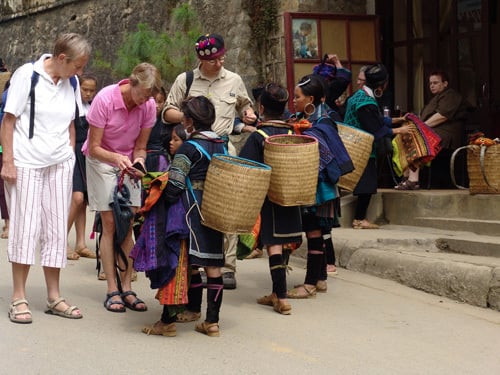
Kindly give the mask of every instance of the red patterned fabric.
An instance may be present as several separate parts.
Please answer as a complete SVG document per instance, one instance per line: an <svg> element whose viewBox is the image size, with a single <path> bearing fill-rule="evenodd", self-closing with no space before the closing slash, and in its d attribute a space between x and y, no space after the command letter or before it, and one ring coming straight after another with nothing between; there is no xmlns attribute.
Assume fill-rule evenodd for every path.
<svg viewBox="0 0 500 375"><path fill-rule="evenodd" d="M406 118L410 123L414 125L414 129L410 133L404 134L398 134L395 138L394 142L398 150L396 154L398 159L397 161L403 171L407 167L413 168L418 168L430 162L441 151L441 138L427 125L416 116L412 114L408 114Z"/></svg>

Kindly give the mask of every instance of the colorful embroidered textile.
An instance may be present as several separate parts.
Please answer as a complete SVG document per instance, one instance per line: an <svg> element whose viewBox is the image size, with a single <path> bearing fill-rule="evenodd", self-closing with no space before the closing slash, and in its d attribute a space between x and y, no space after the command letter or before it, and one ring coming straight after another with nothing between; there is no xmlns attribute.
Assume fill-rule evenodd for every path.
<svg viewBox="0 0 500 375"><path fill-rule="evenodd" d="M188 293L189 285L188 268L189 270L188 260L187 240L181 240L180 245L180 251L178 265L175 272L175 276L171 279L169 283L159 288L156 297L162 305L182 305L188 303Z"/></svg>
<svg viewBox="0 0 500 375"><path fill-rule="evenodd" d="M433 130L413 114L408 114L407 119L413 126L413 130L406 134L399 134L394 138L393 145L397 149L393 155L393 165L396 172L403 171L408 168L415 169L427 164L441 151L440 138Z"/></svg>

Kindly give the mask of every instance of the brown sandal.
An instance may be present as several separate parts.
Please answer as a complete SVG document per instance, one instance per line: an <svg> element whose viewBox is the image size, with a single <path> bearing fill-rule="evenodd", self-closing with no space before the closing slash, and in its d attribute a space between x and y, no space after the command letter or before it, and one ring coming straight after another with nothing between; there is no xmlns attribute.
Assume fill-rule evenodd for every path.
<svg viewBox="0 0 500 375"><path fill-rule="evenodd" d="M75 252L81 257L87 258L94 259L96 258L96 254L88 248L86 247L82 247L84 248L76 249L75 248Z"/></svg>
<svg viewBox="0 0 500 375"><path fill-rule="evenodd" d="M302 284L295 287L287 292L287 297L293 299L303 299L312 298L316 296L317 291L316 287L311 287L309 288ZM305 292L305 293L301 292L301 290Z"/></svg>
<svg viewBox="0 0 500 375"><path fill-rule="evenodd" d="M159 320L151 326L146 326L142 328L142 332L148 335L160 335L168 337L175 337L176 335L176 328L175 323L166 324L160 320Z"/></svg>
<svg viewBox="0 0 500 375"><path fill-rule="evenodd" d="M216 321L216 323L209 323L205 321L204 322L197 324L196 323L195 330L198 332L205 334L210 337L218 337L220 336L219 325ZM218 330L210 330L215 327Z"/></svg>
<svg viewBox="0 0 500 375"><path fill-rule="evenodd" d="M289 315L291 314L291 310L292 308L290 304L285 301L279 299L275 293L271 293L273 294L265 296L257 299L257 303L262 305L271 306L273 307L274 311L275 311L283 315Z"/></svg>
<svg viewBox="0 0 500 375"><path fill-rule="evenodd" d="M318 281L316 285L316 289L317 293L326 293L328 288L326 280L318 280Z"/></svg>
<svg viewBox="0 0 500 375"><path fill-rule="evenodd" d="M77 253L73 251L69 251L67 254L67 259L70 260L78 260L80 257L81 256Z"/></svg>
<svg viewBox="0 0 500 375"><path fill-rule="evenodd" d="M260 248L256 248L244 259L250 259L261 258L263 255L263 250L259 249Z"/></svg>
<svg viewBox="0 0 500 375"><path fill-rule="evenodd" d="M195 312L187 310L177 314L176 322L185 323L199 320L201 316L201 312Z"/></svg>
<svg viewBox="0 0 500 375"><path fill-rule="evenodd" d="M363 220L353 220L352 227L354 229L379 229L379 226L376 224L369 222L369 221L365 219Z"/></svg>

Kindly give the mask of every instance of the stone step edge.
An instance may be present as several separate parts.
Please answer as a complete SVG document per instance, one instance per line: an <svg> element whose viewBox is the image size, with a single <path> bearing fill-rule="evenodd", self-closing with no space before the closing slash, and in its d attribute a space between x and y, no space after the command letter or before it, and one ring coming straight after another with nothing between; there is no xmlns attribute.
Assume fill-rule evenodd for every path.
<svg viewBox="0 0 500 375"><path fill-rule="evenodd" d="M500 267L492 267L449 260L425 258L407 253L400 253L390 252L378 249L362 248L357 248L338 244L336 251L339 266L354 271L366 273L375 276L392 280L413 288L476 306L485 307L500 311Z"/></svg>
<svg viewBox="0 0 500 375"><path fill-rule="evenodd" d="M447 222L445 221L454 222L475 223L500 224L500 220L495 220L473 219L465 218L447 217L443 217L421 216L417 216L413 219L424 220L431 220L440 221Z"/></svg>

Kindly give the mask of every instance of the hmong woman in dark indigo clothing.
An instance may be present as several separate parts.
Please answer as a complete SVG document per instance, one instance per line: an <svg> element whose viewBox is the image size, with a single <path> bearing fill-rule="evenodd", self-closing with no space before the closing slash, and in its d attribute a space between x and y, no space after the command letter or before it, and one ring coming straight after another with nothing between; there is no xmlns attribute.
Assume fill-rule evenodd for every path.
<svg viewBox="0 0 500 375"><path fill-rule="evenodd" d="M377 171L375 155L375 146L376 142L386 136L391 136L394 134L405 133L409 131L409 127L406 125L392 129L390 119L386 121L380 111L376 98L381 97L387 85L388 79L388 74L386 68L381 64L366 67L365 74L366 81L364 86L359 90L349 99L344 119L347 124L354 126L370 133L374 136L374 143L373 150L368 163L357 185L354 190L353 195L358 196L354 220L351 226L355 229L377 229L378 226L368 221L366 217L367 211L372 195L377 193Z"/></svg>
<svg viewBox="0 0 500 375"><path fill-rule="evenodd" d="M302 233L300 211L300 207L284 207L273 203L266 198L261 211L261 221L260 242L266 246L269 257L269 264L272 281L272 294L257 299L257 303L272 306L276 312L286 315L291 314L291 307L286 298L286 267L283 257L283 245L295 242L300 242ZM288 98L288 92L278 84L270 83L265 88L260 98L259 114L263 119L257 130L249 137L240 153L241 157L257 161L262 163L264 158L264 139L269 136L280 134L292 134L292 126L281 120Z"/></svg>
<svg viewBox="0 0 500 375"><path fill-rule="evenodd" d="M324 252L325 247L324 232L330 233L338 211L338 191L336 185L337 181L341 174L347 173L353 170L353 164L341 139L338 134L336 124L331 118L332 113L324 103L324 83L320 76L310 75L302 78L295 88L294 95L294 105L297 112L297 118L308 120L312 126L301 132L318 140L320 160L318 174L318 181L316 193L316 201L314 205L302 208L302 226L307 238L307 269L304 284L297 286L287 292L288 298L302 299L315 296L317 291L326 292L327 288L326 258Z"/></svg>
<svg viewBox="0 0 500 375"><path fill-rule="evenodd" d="M219 336L219 315L223 294L223 283L221 273L221 268L224 264L223 239L222 233L202 225L199 211L202 202L203 188L210 160L207 156L216 153L225 153L224 141L211 131L211 126L215 119L215 110L213 105L205 96L191 97L184 101L181 109L184 115L183 123L187 131L193 131L189 141L184 142L178 150L171 164L168 181L165 191L167 201L174 202L182 198L187 211L187 224L190 229L189 248L189 260L192 267L191 283L188 295L189 300L187 308L195 320L200 316L203 289L198 267L204 267L207 274L207 309L205 321L195 326L196 331L212 336ZM169 336L175 336L176 329L177 311L170 311L166 304L161 319L151 329L150 334Z"/></svg>

